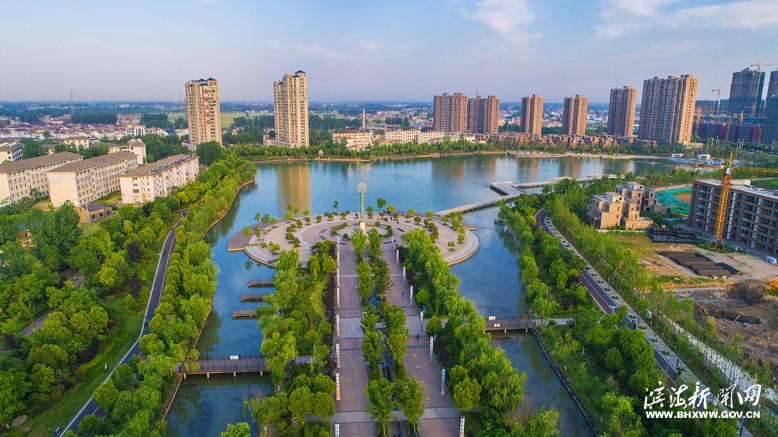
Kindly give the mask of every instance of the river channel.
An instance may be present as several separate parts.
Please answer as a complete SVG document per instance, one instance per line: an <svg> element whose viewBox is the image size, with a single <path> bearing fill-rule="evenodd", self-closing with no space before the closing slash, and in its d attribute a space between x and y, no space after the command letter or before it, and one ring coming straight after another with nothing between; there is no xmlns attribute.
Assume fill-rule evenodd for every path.
<svg viewBox="0 0 778 437"><path fill-rule="evenodd" d="M376 199L382 197L399 210L436 211L499 196L488 187L491 182L513 181L522 182L542 181L559 176L585 177L592 174L661 171L668 171L673 165L664 161L566 157L536 160L518 159L504 155L479 155L473 156L385 161L372 163L337 162L300 162L259 165L256 181L242 189L228 213L205 237L213 247L214 260L220 269L213 308L197 346L201 356L216 356L258 354L263 335L254 320L232 320L233 310L255 308L258 303L241 303L239 295L248 291L247 282L252 279L272 279L274 270L251 261L243 252L227 253L227 242L232 235L253 222L256 213L282 217L288 204L315 214L332 210L334 201L339 201L339 211L359 209L358 182L367 183L366 204L375 206ZM516 260L518 247L509 231L497 219L497 208L490 208L465 215L464 222L477 226L480 248L476 255L451 269L461 279L460 294L474 301L482 315L517 315L523 312L523 292ZM243 416L243 400L271 390L270 378L245 375L233 376L191 377L182 383L167 419L169 436L199 435L216 436L231 422L251 419ZM529 376L520 414L530 414L545 405L560 412L560 422L564 436L592 436L582 415L549 366L534 338L526 333L495 337L494 346L502 347L515 367Z"/></svg>

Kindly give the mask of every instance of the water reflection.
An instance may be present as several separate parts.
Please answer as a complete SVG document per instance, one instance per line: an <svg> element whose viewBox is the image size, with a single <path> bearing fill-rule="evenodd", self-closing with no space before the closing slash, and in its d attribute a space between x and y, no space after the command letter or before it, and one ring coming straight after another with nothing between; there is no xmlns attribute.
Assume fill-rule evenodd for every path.
<svg viewBox="0 0 778 437"><path fill-rule="evenodd" d="M306 163L301 164L296 164L279 166L277 170L278 186L278 203L284 207L289 204L303 211L311 208L311 193L310 166Z"/></svg>

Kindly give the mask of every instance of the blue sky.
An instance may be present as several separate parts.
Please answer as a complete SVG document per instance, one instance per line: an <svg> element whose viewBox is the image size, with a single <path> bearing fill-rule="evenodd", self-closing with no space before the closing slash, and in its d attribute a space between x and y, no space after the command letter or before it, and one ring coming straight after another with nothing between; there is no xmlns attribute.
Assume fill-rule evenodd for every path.
<svg viewBox="0 0 778 437"><path fill-rule="evenodd" d="M641 89L643 80L657 75L694 74L700 78L698 99L716 98L711 89L722 88L722 98L727 97L732 73L754 63L778 63L778 0L389 0L302 0L280 1L234 0L158 0L154 1L84 0L0 0L4 18L0 31L0 100L65 100L72 88L76 100L179 100L186 80L212 76L219 80L223 100L272 100L272 83L285 73L303 69L309 74L311 100L431 100L434 93L462 91L467 94L494 94L506 102L537 92L552 102L578 93L589 97L591 102L606 102L610 88L628 85Z"/></svg>

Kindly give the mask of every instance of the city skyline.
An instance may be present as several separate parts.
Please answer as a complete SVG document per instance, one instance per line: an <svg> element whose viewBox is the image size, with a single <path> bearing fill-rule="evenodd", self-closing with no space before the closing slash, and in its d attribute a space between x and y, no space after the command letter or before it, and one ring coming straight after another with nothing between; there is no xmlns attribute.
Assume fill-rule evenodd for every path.
<svg viewBox="0 0 778 437"><path fill-rule="evenodd" d="M66 101L73 89L75 101L182 101L180 83L193 78L218 77L223 101L273 101L273 95L266 85L286 71L304 70L312 76L310 101L427 101L444 91L497 96L504 102L516 102L536 92L552 103L578 92L589 97L591 102L607 102L610 89L625 84L639 89L643 80L656 76L692 74L700 79L698 99L716 99L712 89L728 89L732 74L756 63L776 64L770 44L778 33L778 3L762 0L730 1L698 0L602 1L592 5L572 2L516 0L401 2L391 9L360 3L328 4L309 1L298 5L258 4L234 0L183 0L167 3L141 2L129 9L102 2L88 2L89 15L81 12L83 8L47 1L5 7L15 17L36 17L34 33L22 25L26 20L11 20L0 31L6 43L0 50L4 59L12 60L13 68L6 69L0 90L0 101ZM196 26L186 26L207 15L218 37L206 38ZM710 57L710 48L727 55ZM194 57L192 40L200 40ZM121 86L132 80L133 87Z"/></svg>

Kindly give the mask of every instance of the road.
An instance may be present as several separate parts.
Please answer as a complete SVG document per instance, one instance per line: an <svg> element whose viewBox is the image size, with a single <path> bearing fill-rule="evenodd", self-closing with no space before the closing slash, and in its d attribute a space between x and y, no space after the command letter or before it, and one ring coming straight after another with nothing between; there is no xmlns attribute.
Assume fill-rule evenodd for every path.
<svg viewBox="0 0 778 437"><path fill-rule="evenodd" d="M580 277L583 285L587 290L600 308L604 313L609 314L614 313L618 307L623 305L628 308L628 313L624 320L625 325L630 329L636 329L637 326L633 320L637 319L637 315L633 309L623 301L619 303L604 289L591 273L594 270L587 261L585 270L581 273ZM676 373L676 366L672 364L656 344L649 341L650 336L647 328L646 337L646 341L652 346L657 363L673 380ZM559 239L565 243L560 243L561 247L571 250L579 256L581 256L574 247L565 245L567 241L553 226L547 223L545 210L541 209L535 215L536 223L539 223L547 233Z"/></svg>
<svg viewBox="0 0 778 437"><path fill-rule="evenodd" d="M163 246L163 251L160 255L158 264L144 315L144 324L140 333L136 341L123 357L117 365L122 364L128 364L133 355L140 355L139 343L142 336L148 334L149 330L145 322L150 319L149 315L153 315L160 302L162 291L164 287L166 274L170 255L175 245L175 231L181 223L180 219L169 232ZM70 430L77 432L78 426L83 418L91 414L95 414L99 409L94 400L92 395L87 402L78 413L74 419L61 431L61 435ZM115 371L116 367L114 367L103 382L107 381Z"/></svg>

